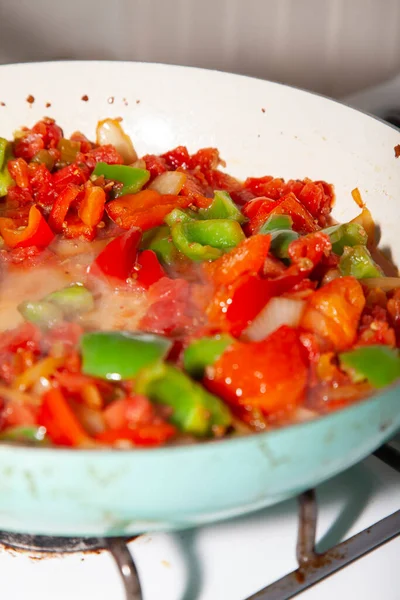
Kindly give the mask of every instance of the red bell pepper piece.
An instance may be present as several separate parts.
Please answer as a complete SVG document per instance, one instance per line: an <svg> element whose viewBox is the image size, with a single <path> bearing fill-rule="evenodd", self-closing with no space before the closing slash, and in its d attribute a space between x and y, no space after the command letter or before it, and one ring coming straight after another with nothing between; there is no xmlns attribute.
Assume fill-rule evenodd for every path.
<svg viewBox="0 0 400 600"><path fill-rule="evenodd" d="M158 260L156 253L151 250L143 250L138 257L137 262L139 269L137 275L137 282L144 286L142 287L148 288L163 277L166 277L164 270Z"/></svg>
<svg viewBox="0 0 400 600"><path fill-rule="evenodd" d="M35 246L39 248L44 248L48 246L54 238L54 234L39 210L34 204L29 210L28 225L23 229L19 229L17 225L13 219L5 218L0 218L0 232L7 246L11 248L22 248L30 246Z"/></svg>
<svg viewBox="0 0 400 600"><path fill-rule="evenodd" d="M269 216L275 214L284 214L290 216L293 221L293 229L300 232L312 232L317 230L318 228L312 216L308 211L297 199L293 193L289 193L283 197L276 200L265 198L258 198L249 202L243 209L243 214L251 219L247 227L249 232L253 233L257 232Z"/></svg>
<svg viewBox="0 0 400 600"><path fill-rule="evenodd" d="M64 237L70 239L82 238L92 242L96 234L96 231L94 227L91 227L83 222L76 213L71 215L67 215L63 223L62 229Z"/></svg>
<svg viewBox="0 0 400 600"><path fill-rule="evenodd" d="M275 278L264 279L257 274L257 270L241 272L232 265L232 272L235 276L230 279L228 270L227 278L224 279L224 270L222 266L216 274L218 284L215 295L207 309L207 313L211 322L219 325L221 329L230 331L234 335L239 335L248 324L252 321L271 298L287 292L292 289L308 276L321 259L331 250L331 244L327 235L321 232L316 232L293 241L289 246L289 255L292 260L292 265ZM259 237L265 237L269 240L269 236L254 236L242 243L250 246L250 241ZM236 253L234 250L222 258L227 262L230 255ZM259 270L264 264L259 261Z"/></svg>
<svg viewBox="0 0 400 600"><path fill-rule="evenodd" d="M246 239L230 252L223 255L218 259L210 263L205 263L203 268L206 273L212 280L215 285L228 285L234 282L237 278L246 273L250 273L257 274L262 269L270 247L270 236L266 235L255 235Z"/></svg>
<svg viewBox="0 0 400 600"><path fill-rule="evenodd" d="M103 217L106 198L106 194L102 188L98 186L91 186L86 188L85 193L78 210L78 214L84 224L90 227L94 227L98 225Z"/></svg>
<svg viewBox="0 0 400 600"><path fill-rule="evenodd" d="M126 280L132 273L136 261L137 251L141 238L141 231L137 227L132 229L121 235L109 242L89 268L89 272L95 275L102 274L122 280Z"/></svg>
<svg viewBox="0 0 400 600"><path fill-rule="evenodd" d="M62 230L65 219L71 204L77 197L80 192L80 188L73 184L68 184L55 201L49 216L49 224L54 232L61 232Z"/></svg>
<svg viewBox="0 0 400 600"><path fill-rule="evenodd" d="M266 220L270 213L277 205L276 201L269 198L262 196L249 201L245 205L242 209L243 214L249 219L252 220L260 213L260 220Z"/></svg>
<svg viewBox="0 0 400 600"><path fill-rule="evenodd" d="M188 206L191 202L190 198L181 196L171 195L161 195L157 192L153 190L143 190L135 194L128 194L121 198L110 202L106 206L107 215L122 229L129 229L132 227L139 227L144 231L163 224L166 216L175 208L179 207L183 208Z"/></svg>
<svg viewBox="0 0 400 600"><path fill-rule="evenodd" d="M210 390L230 403L258 409L273 418L291 411L302 402L308 375L308 368L306 354L300 341L298 331L287 326L282 326L261 342L245 343L237 342L226 349L213 366L206 371L205 383Z"/></svg>
<svg viewBox="0 0 400 600"><path fill-rule="evenodd" d="M207 309L207 314L211 323L217 325L223 330L229 331L237 337L257 315L271 298L282 294L290 290L303 279L306 275L299 271L287 269L284 275L273 279L263 279L259 275L245 274L240 277L233 283L219 288Z"/></svg>
<svg viewBox="0 0 400 600"><path fill-rule="evenodd" d="M149 209L161 203L161 196L157 191L146 189L134 194L127 194L120 198L112 201L108 203L106 208L108 214L114 221L119 218L123 222L133 214L138 211Z"/></svg>
<svg viewBox="0 0 400 600"><path fill-rule="evenodd" d="M46 428L47 434L54 444L70 446L79 446L88 441L89 437L70 407L66 399L58 388L53 388L44 394L42 398L42 405L39 411L38 419L38 423Z"/></svg>
<svg viewBox="0 0 400 600"><path fill-rule="evenodd" d="M318 228L314 219L307 209L298 201L293 193L289 193L280 200L278 206L270 214L284 214L290 216L293 221L293 230L301 232L315 232Z"/></svg>
<svg viewBox="0 0 400 600"><path fill-rule="evenodd" d="M164 223L165 218L174 208L181 207L181 208L186 207L192 202L187 198L182 198L182 200L173 204L167 204L160 206L156 206L150 209L143 211L139 211L130 218L126 225L130 227L135 226L140 228L144 231L160 226Z"/></svg>
<svg viewBox="0 0 400 600"><path fill-rule="evenodd" d="M119 429L113 429L104 431L96 436L96 440L104 444L110 444L112 445L119 441L127 440L139 446L158 446L163 444L176 435L176 428L169 423L163 422L139 426L141 427L131 428L127 426Z"/></svg>

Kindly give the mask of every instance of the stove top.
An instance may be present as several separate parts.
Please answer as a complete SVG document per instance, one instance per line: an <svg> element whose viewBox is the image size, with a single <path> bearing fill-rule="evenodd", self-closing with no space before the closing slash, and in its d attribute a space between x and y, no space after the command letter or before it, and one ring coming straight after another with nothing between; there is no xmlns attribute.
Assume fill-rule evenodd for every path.
<svg viewBox="0 0 400 600"><path fill-rule="evenodd" d="M400 510L400 455L387 446L355 467L300 497L245 517L193 530L169 534L144 535L132 540L114 539L104 540L94 539L84 540L1 534L3 545L0 551L0 569L7 600L20 600L28 597L32 600L62 600L95 598L99 600L281 600L295 596L307 600L337 600L338 596L346 597L349 588L357 591L356 598L397 600L400 578L397 565L400 546ZM380 547L310 587L310 585L375 546ZM344 540L350 540L325 555L320 555ZM303 516L298 537L298 511ZM314 530L317 538L316 556L313 551ZM300 567L296 558L296 541ZM313 519L318 509L318 520Z"/></svg>

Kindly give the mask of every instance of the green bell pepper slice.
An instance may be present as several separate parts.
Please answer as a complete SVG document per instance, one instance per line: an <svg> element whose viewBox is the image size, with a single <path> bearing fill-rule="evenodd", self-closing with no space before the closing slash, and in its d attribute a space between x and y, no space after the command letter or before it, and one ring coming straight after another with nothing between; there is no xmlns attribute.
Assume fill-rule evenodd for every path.
<svg viewBox="0 0 400 600"><path fill-rule="evenodd" d="M33 426L20 426L10 427L4 430L0 434L0 441L25 442L30 443L43 444L47 444L48 442L46 438L46 431L45 427L31 425Z"/></svg>
<svg viewBox="0 0 400 600"><path fill-rule="evenodd" d="M98 162L93 172L94 176L98 177L102 175L107 179L123 183L123 187L115 193L115 198L130 194L134 194L141 190L141 188L150 180L150 172L145 169L141 169L124 165L109 165L103 162Z"/></svg>
<svg viewBox="0 0 400 600"><path fill-rule="evenodd" d="M233 201L229 193L225 191L215 191L213 200L209 207L204 209L200 209L198 212L199 217L206 220L211 219L230 219L238 222L242 224L247 220Z"/></svg>
<svg viewBox="0 0 400 600"><path fill-rule="evenodd" d="M9 186L13 184L14 182L9 172L7 165L8 161L12 158L12 146L10 142L4 138L0 138L0 198L6 195L8 191Z"/></svg>
<svg viewBox="0 0 400 600"><path fill-rule="evenodd" d="M290 230L278 230L270 232L271 238L271 244L270 248L272 253L277 257L281 259L288 259L289 257L288 248L291 243L299 238L299 234L297 232Z"/></svg>
<svg viewBox="0 0 400 600"><path fill-rule="evenodd" d="M43 149L38 151L32 159L31 163L32 162L45 165L49 171L52 171L56 162L54 157L50 153L48 150Z"/></svg>
<svg viewBox="0 0 400 600"><path fill-rule="evenodd" d="M362 245L356 245L352 247L345 247L339 263L339 271L344 276L352 276L358 279L382 277L382 272L373 260L371 255L366 247Z"/></svg>
<svg viewBox="0 0 400 600"><path fill-rule="evenodd" d="M143 250L148 249L152 250L156 253L157 257L162 264L167 266L171 266L178 260L181 255L176 248L172 240L171 232L169 226L158 226L147 231L143 234L140 249Z"/></svg>
<svg viewBox="0 0 400 600"><path fill-rule="evenodd" d="M361 347L339 354L340 363L342 368L350 374L354 382L366 380L375 387L380 388L390 384L400 377L400 359L399 352L395 349L382 345L370 345Z"/></svg>
<svg viewBox="0 0 400 600"><path fill-rule="evenodd" d="M7 139L3 138L0 137L0 171L2 170L5 165L7 152L10 144Z"/></svg>
<svg viewBox="0 0 400 600"><path fill-rule="evenodd" d="M171 228L171 233L173 241L178 250L193 261L215 260L225 252L230 250L244 240L245 236L238 222L225 219L213 219L213 220L178 223Z"/></svg>
<svg viewBox="0 0 400 600"><path fill-rule="evenodd" d="M61 156L60 157L61 162L70 164L76 161L77 155L80 151L81 143L73 141L66 138L61 138L57 146Z"/></svg>
<svg viewBox="0 0 400 600"><path fill-rule="evenodd" d="M287 215L281 214L283 215L271 215L265 222L260 229L259 233L265 234L270 233L273 231L286 230L291 230L293 225L293 221L291 217Z"/></svg>
<svg viewBox="0 0 400 600"><path fill-rule="evenodd" d="M364 228L358 223L348 223L336 225L323 229L322 232L328 235L332 244L332 249L335 254L342 255L346 246L351 247L358 245L366 245L368 240L367 234Z"/></svg>
<svg viewBox="0 0 400 600"><path fill-rule="evenodd" d="M184 210L178 208L174 208L164 219L169 228L178 223L190 222L196 219L197 216L195 212L188 209Z"/></svg>
<svg viewBox="0 0 400 600"><path fill-rule="evenodd" d="M134 378L142 368L162 359L166 356L173 344L167 338L152 334L138 332L134 333L122 332L101 332L85 333L81 338L82 372L88 375L108 380L117 381Z"/></svg>
<svg viewBox="0 0 400 600"><path fill-rule="evenodd" d="M54 326L63 321L64 317L63 311L56 305L50 302L42 300L43 301L27 301L22 303L18 306L18 310L25 319L41 328L46 329L52 328Z"/></svg>
<svg viewBox="0 0 400 600"><path fill-rule="evenodd" d="M289 259L288 249L291 242L299 238L299 234L292 230L293 221L291 217L287 215L271 215L263 225L260 230L259 233L271 236L271 252L277 257L281 259Z"/></svg>
<svg viewBox="0 0 400 600"><path fill-rule="evenodd" d="M227 347L231 345L235 340L228 334L224 334L213 337L204 337L194 341L184 350L183 357L183 364L186 371L193 377L200 380L203 377L206 367L213 365L223 353Z"/></svg>
<svg viewBox="0 0 400 600"><path fill-rule="evenodd" d="M225 429L231 424L232 418L229 408L218 398L208 392L199 384L191 380L188 376L173 365L162 363L157 363L143 370L138 376L135 383L135 391L148 397L155 402L169 406L174 410L169 420L183 432L201 437L212 435L214 428Z"/></svg>
<svg viewBox="0 0 400 600"><path fill-rule="evenodd" d="M59 307L66 316L71 316L90 311L94 309L94 299L92 294L84 285L75 284L54 292L46 296L44 300L52 303Z"/></svg>

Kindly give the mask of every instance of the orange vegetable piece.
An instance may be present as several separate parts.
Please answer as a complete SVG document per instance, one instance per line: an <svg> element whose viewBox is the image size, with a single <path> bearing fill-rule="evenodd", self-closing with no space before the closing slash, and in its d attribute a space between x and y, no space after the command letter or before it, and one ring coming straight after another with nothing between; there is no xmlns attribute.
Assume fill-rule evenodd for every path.
<svg viewBox="0 0 400 600"><path fill-rule="evenodd" d="M80 192L80 188L78 186L71 183L66 186L55 201L52 207L49 218L49 224L53 231L60 233L62 231L63 225L71 204L77 197Z"/></svg>
<svg viewBox="0 0 400 600"><path fill-rule="evenodd" d="M107 204L106 209L108 215L117 225L123 229L129 229L133 227L140 227L143 231L163 224L165 218L174 208L179 207L183 208L188 206L192 202L189 197L173 195L161 195L154 190L143 190L135 194L128 194Z"/></svg>
<svg viewBox="0 0 400 600"><path fill-rule="evenodd" d="M49 245L54 238L54 234L39 210L34 204L30 209L27 226L22 229L18 228L14 220L9 218L4 217L0 218L0 232L7 246L11 248L23 248L31 246L36 246L39 248L44 248Z"/></svg>
<svg viewBox="0 0 400 600"><path fill-rule="evenodd" d="M86 188L84 196L79 207L78 214L84 224L92 228L97 226L100 222L103 216L106 197L104 190L98 186L92 186Z"/></svg>
<svg viewBox="0 0 400 600"><path fill-rule="evenodd" d="M213 262L204 264L204 270L208 276L212 279L215 285L228 285L236 281L238 277L246 273L252 273L256 274L262 269L270 247L270 235L255 235L244 240L235 248L218 259Z"/></svg>
<svg viewBox="0 0 400 600"><path fill-rule="evenodd" d="M311 331L330 341L336 350L343 350L350 347L355 341L360 318L365 305L365 297L360 283L354 277L341 277L330 282L312 294L309 299L301 321L301 326L307 330Z"/></svg>
<svg viewBox="0 0 400 600"><path fill-rule="evenodd" d="M70 407L61 390L57 388L53 388L43 395L42 404L38 417L38 423L46 428L48 437L56 444L70 446L79 446L90 439Z"/></svg>
<svg viewBox="0 0 400 600"><path fill-rule="evenodd" d="M278 206L272 210L270 214L281 214L290 216L293 221L293 230L301 232L312 232L317 230L318 228L312 216L307 209L302 206L293 193L290 193L280 200Z"/></svg>

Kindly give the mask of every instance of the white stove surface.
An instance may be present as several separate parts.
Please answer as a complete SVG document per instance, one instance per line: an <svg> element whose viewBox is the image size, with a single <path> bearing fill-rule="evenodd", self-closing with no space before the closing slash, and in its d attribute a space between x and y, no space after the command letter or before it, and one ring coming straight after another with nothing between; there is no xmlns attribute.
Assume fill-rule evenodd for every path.
<svg viewBox="0 0 400 600"><path fill-rule="evenodd" d="M177 534L159 534L141 537L129 544L137 566L143 590L144 600L242 600L296 568L295 552L297 529L297 501L290 500L246 517ZM106 553L66 555L52 558L34 559L22 553L0 550L1 595L7 600L72 600L85 600L93 598L97 600L124 600L124 592L120 578L111 556ZM373 456L319 487L317 493L319 509L318 538L321 550L350 537L399 509L400 489L400 475ZM299 597L305 600L335 600L349 597L349 589L353 598L399 600L400 575L398 558L400 551L400 536L303 593Z"/></svg>

